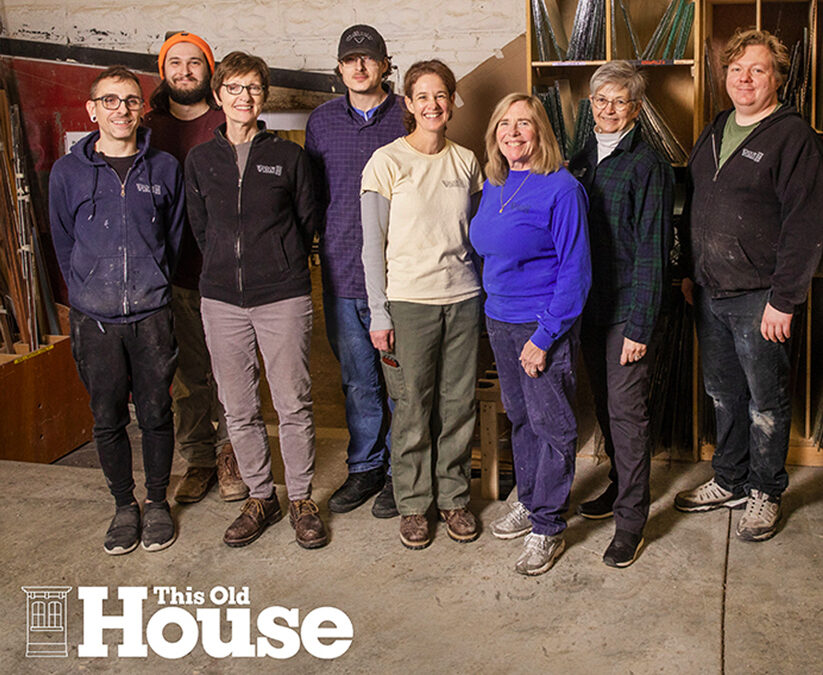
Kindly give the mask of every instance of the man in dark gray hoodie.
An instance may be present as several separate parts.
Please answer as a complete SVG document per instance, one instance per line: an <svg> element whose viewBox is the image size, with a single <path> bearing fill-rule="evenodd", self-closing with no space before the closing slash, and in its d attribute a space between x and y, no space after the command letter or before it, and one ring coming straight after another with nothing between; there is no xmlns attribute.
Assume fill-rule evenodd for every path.
<svg viewBox="0 0 823 675"><path fill-rule="evenodd" d="M674 506L684 512L747 505L735 532L744 541L762 541L776 534L780 516L780 499L789 482L785 464L789 444L791 413L789 345L794 314L804 301L823 248L823 144L793 108L778 101L778 91L789 69L787 49L766 31L740 30L729 42L722 56L726 71L726 88L735 108L721 113L699 138L689 162L690 204L687 220L689 231L684 243L690 250L691 279L684 280L684 294L694 302L706 390L714 401L717 426L717 442L713 460L714 477L699 487L677 494Z"/></svg>

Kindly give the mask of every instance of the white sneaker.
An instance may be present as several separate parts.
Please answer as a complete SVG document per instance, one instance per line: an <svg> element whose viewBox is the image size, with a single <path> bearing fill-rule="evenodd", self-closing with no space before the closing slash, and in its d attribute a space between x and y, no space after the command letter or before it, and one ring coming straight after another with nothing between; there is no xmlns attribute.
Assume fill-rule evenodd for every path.
<svg viewBox="0 0 823 675"><path fill-rule="evenodd" d="M690 490L680 492L675 496L674 505L678 510L686 512L695 512L712 510L723 507L732 508L745 504L748 497L744 494L736 495L720 486L714 478Z"/></svg>
<svg viewBox="0 0 823 675"><path fill-rule="evenodd" d="M776 534L780 516L780 499L775 500L765 493L758 490L753 489L748 499L745 512L739 521L736 530L736 535L743 541L762 541L770 538Z"/></svg>
<svg viewBox="0 0 823 675"><path fill-rule="evenodd" d="M529 533L525 538L523 551L516 563L515 569L518 573L531 576L537 575L547 572L565 549L565 541L562 534L552 536Z"/></svg>
<svg viewBox="0 0 823 675"><path fill-rule="evenodd" d="M529 518L529 512L520 501L514 501L510 509L507 513L493 521L490 526L492 535L500 539L513 539L528 533L532 528L532 524Z"/></svg>

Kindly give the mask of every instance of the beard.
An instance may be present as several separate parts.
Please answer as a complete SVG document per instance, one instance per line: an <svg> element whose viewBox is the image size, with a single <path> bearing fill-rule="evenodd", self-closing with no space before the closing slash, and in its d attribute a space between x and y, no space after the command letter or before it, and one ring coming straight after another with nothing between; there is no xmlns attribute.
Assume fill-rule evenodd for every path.
<svg viewBox="0 0 823 675"><path fill-rule="evenodd" d="M166 81L170 99L176 103L182 105L192 105L206 99L210 93L210 84L208 79L204 79L199 85L192 89L180 89L170 82Z"/></svg>

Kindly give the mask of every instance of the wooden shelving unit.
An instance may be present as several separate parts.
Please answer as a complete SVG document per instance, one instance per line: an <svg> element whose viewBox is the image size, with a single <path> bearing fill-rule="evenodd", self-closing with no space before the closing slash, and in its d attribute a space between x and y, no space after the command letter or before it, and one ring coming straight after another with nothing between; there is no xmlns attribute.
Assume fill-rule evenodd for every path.
<svg viewBox="0 0 823 675"><path fill-rule="evenodd" d="M694 0L694 20L685 58L675 61L635 61L645 69L649 79L647 94L652 102L657 107L684 148L689 151L711 117L709 93L706 89L704 46L708 39L720 111L732 105L725 92L723 71L718 58L722 48L738 27L754 27L775 33L789 48L803 36L803 28L813 26L811 48L811 125L819 131L823 128L823 115L818 90L823 88L823 69L818 66L823 26L818 0ZM810 290L803 331L804 340L797 380L794 384L793 423L788 462L792 464L823 465L823 455L810 439L818 402L816 398L823 369L820 348L815 352L813 345L823 345L823 278L818 277ZM575 103L589 94L588 82L595 69L610 60L623 58L633 60L633 50L622 17L612 17L610 0L605 0L606 22L606 59L591 61L541 61L536 58L537 51L530 0L525 0L527 52L526 77L529 92L537 85L551 85L558 79L568 79ZM648 42L667 7L669 0L623 0L642 48ZM578 0L556 0L560 15L567 34L571 33ZM694 437L693 458L711 459L713 445L699 443L698 414L694 414ZM699 358L695 346L693 410L697 413L702 400L702 386L699 382ZM612 24L617 20L615 35L613 40Z"/></svg>

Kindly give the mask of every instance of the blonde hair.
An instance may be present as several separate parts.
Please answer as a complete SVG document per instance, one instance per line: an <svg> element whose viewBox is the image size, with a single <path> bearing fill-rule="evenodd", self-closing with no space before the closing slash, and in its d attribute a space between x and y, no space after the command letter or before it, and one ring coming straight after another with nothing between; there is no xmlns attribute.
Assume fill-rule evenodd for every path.
<svg viewBox="0 0 823 675"><path fill-rule="evenodd" d="M549 174L559 169L562 162L562 155L544 107L538 98L524 93L512 93L500 100L492 113L485 135L486 157L485 173L492 185L503 185L509 173L508 162L500 151L497 143L496 132L499 123L513 104L522 101L527 105L536 134L535 150L530 159L530 171L539 174Z"/></svg>

